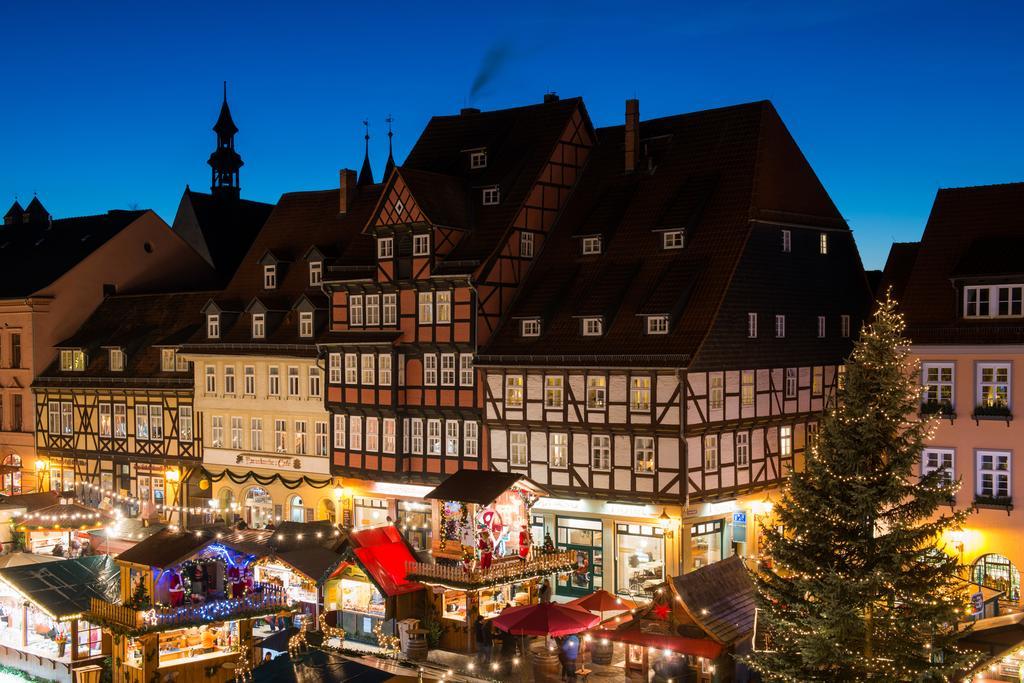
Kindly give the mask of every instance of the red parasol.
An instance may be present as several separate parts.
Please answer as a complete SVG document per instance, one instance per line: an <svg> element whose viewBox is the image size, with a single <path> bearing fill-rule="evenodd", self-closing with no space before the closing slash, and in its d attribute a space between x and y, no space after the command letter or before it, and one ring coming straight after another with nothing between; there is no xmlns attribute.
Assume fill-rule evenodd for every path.
<svg viewBox="0 0 1024 683"><path fill-rule="evenodd" d="M596 625L600 621L597 616L576 606L553 603L540 603L542 604L507 608L491 622L497 627L514 635L547 636L562 636L582 632Z"/></svg>
<svg viewBox="0 0 1024 683"><path fill-rule="evenodd" d="M594 592L587 596L571 601L569 604L591 612L595 612L600 614L602 621L605 619L605 612L621 612L630 610L636 607L634 602L614 595L607 591L602 589Z"/></svg>

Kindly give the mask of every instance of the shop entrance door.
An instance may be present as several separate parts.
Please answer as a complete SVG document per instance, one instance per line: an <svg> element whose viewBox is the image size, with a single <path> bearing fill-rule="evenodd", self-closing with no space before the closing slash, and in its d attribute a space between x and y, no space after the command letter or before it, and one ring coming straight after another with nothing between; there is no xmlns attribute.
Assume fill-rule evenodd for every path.
<svg viewBox="0 0 1024 683"><path fill-rule="evenodd" d="M575 557L575 568L566 574L559 574L557 582L557 594L567 596L580 597L588 595L594 591L594 559L593 548L589 547L569 545L565 546L564 550L573 552Z"/></svg>

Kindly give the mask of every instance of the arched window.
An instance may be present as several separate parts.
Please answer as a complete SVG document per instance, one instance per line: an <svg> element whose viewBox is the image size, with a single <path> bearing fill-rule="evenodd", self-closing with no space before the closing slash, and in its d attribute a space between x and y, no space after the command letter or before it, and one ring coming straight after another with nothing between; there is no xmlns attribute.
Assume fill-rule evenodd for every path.
<svg viewBox="0 0 1024 683"><path fill-rule="evenodd" d="M251 488L246 492L243 504L243 517L249 527L254 528L263 528L273 520L274 508L273 500L266 489L257 486Z"/></svg>
<svg viewBox="0 0 1024 683"><path fill-rule="evenodd" d="M20 455L12 454L4 458L3 465L18 468L15 470L5 471L3 475L2 484L2 493L9 495L21 494L22 478L21 470L22 462ZM8 468L3 469L8 470Z"/></svg>
<svg viewBox="0 0 1024 683"><path fill-rule="evenodd" d="M317 518L319 520L325 520L329 521L333 524L337 522L336 517L336 509L333 499L325 498L320 501Z"/></svg>
<svg viewBox="0 0 1024 683"><path fill-rule="evenodd" d="M997 554L987 554L982 556L975 562L972 572L972 582L1005 592L1006 599L1015 602L1019 600L1020 590L1020 574L1017 568L1004 556Z"/></svg>
<svg viewBox="0 0 1024 683"><path fill-rule="evenodd" d="M305 509L303 499L298 495L293 495L289 500L289 513L288 517L290 521L300 523L305 522Z"/></svg>

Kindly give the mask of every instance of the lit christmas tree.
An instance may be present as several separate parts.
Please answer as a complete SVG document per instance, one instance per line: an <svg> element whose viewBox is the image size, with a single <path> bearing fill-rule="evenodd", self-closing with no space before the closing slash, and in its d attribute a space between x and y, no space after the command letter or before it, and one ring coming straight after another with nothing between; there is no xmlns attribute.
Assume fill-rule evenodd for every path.
<svg viewBox="0 0 1024 683"><path fill-rule="evenodd" d="M774 512L776 526L764 529L765 553L773 558L773 567L755 576L759 591L759 631L767 640L745 660L768 681L901 681L942 680L972 667L975 655L956 648L957 623L964 615L967 585L957 578L961 568L958 556L944 551L943 531L959 528L969 510L938 514L941 507L948 505L960 483L948 481L945 470L918 476L922 447L934 424L914 418L921 408L916 363L909 357L909 343L902 335L905 323L888 296L854 348L838 401L821 422L817 446L809 450L803 470L792 475Z"/></svg>

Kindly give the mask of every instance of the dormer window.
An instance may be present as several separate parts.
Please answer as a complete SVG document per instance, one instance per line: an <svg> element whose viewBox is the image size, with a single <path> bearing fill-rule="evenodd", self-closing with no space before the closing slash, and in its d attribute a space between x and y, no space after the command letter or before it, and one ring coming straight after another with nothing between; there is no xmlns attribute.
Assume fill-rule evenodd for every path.
<svg viewBox="0 0 1024 683"><path fill-rule="evenodd" d="M413 256L430 256L430 234L417 234L413 236Z"/></svg>
<svg viewBox="0 0 1024 683"><path fill-rule="evenodd" d="M500 203L500 188L497 186L492 186L483 189L482 196L482 204L486 206L497 205Z"/></svg>
<svg viewBox="0 0 1024 683"><path fill-rule="evenodd" d="M669 330L669 320L668 316L662 315L657 315L655 316L648 316L646 320L646 332L650 335L658 335L667 334Z"/></svg>
<svg viewBox="0 0 1024 683"><path fill-rule="evenodd" d="M1000 285L968 286L964 287L964 318L970 318L1022 317L1024 313L1024 285Z"/></svg>
<svg viewBox="0 0 1024 683"><path fill-rule="evenodd" d="M313 312L311 311L299 312L299 336L303 338L309 338L313 336Z"/></svg>
<svg viewBox="0 0 1024 683"><path fill-rule="evenodd" d="M384 237L377 240L377 244L378 258L385 259L389 259L393 257L393 237Z"/></svg>
<svg viewBox="0 0 1024 683"><path fill-rule="evenodd" d="M682 249L684 246L684 230L671 230L663 233L663 249Z"/></svg>
<svg viewBox="0 0 1024 683"><path fill-rule="evenodd" d="M124 371L125 357L123 349L119 348L111 348L108 352L108 362L110 371L115 372L120 372Z"/></svg>
<svg viewBox="0 0 1024 683"><path fill-rule="evenodd" d="M257 339L263 339L265 336L265 313L252 313L252 338Z"/></svg>
<svg viewBox="0 0 1024 683"><path fill-rule="evenodd" d="M791 231L787 229L781 230L782 244L782 250L785 254L791 252Z"/></svg>
<svg viewBox="0 0 1024 683"><path fill-rule="evenodd" d="M597 255L602 253L602 240L601 236L591 236L582 238L582 255Z"/></svg>
<svg viewBox="0 0 1024 683"><path fill-rule="evenodd" d="M477 169L482 169L487 167L487 153L486 149L477 149L469 152L469 161L470 169L476 170Z"/></svg>
<svg viewBox="0 0 1024 683"><path fill-rule="evenodd" d="M220 336L220 319L219 314L211 314L206 315L207 338L212 339L218 339Z"/></svg>
<svg viewBox="0 0 1024 683"><path fill-rule="evenodd" d="M163 348L161 351L161 370L167 372L176 371L176 350L172 348Z"/></svg>
<svg viewBox="0 0 1024 683"><path fill-rule="evenodd" d="M321 286L323 279L323 261L311 261L309 264L309 282L310 286Z"/></svg>
<svg viewBox="0 0 1024 683"><path fill-rule="evenodd" d="M60 353L60 366L62 371L85 371L85 355L83 350L79 349L62 349Z"/></svg>
<svg viewBox="0 0 1024 683"><path fill-rule="evenodd" d="M819 236L819 248L820 254L824 255L828 255L828 234L823 232Z"/></svg>
<svg viewBox="0 0 1024 683"><path fill-rule="evenodd" d="M582 332L583 336L601 336L603 333L603 319L599 317L588 317L582 319Z"/></svg>
<svg viewBox="0 0 1024 683"><path fill-rule="evenodd" d="M536 319L521 320L521 337L539 337L541 329L540 321Z"/></svg>
<svg viewBox="0 0 1024 683"><path fill-rule="evenodd" d="M277 268L276 264L269 264L264 265L263 274L263 285L264 289L275 289L277 285Z"/></svg>

